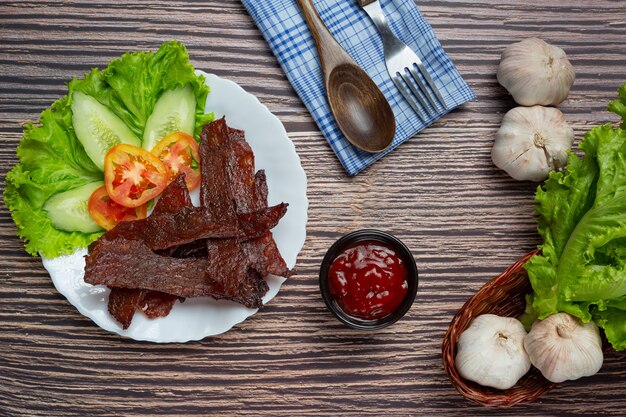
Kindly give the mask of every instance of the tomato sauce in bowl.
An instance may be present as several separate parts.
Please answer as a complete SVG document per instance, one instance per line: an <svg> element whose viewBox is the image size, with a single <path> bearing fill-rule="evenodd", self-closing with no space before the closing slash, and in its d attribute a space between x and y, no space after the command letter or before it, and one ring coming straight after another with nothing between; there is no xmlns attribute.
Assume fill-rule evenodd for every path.
<svg viewBox="0 0 626 417"><path fill-rule="evenodd" d="M328 271L328 276L330 292L343 311L352 316L368 320L382 319L392 313L400 306L406 295L408 287L407 278L408 272L403 260L394 249L379 241L369 240L354 243L342 251L333 261Z"/></svg>
<svg viewBox="0 0 626 417"><path fill-rule="evenodd" d="M375 230L361 230L349 234L341 238L330 248L325 257L320 270L320 288L325 302L330 311L341 321L350 327L362 329L377 329L390 325L402 317L410 308L414 300L417 289L418 275L414 259L409 249L400 241L390 234Z"/></svg>

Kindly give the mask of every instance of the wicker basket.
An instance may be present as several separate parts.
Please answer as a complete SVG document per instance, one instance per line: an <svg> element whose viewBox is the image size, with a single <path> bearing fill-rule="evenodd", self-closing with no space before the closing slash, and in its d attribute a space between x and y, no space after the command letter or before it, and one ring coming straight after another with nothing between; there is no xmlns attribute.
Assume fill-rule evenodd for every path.
<svg viewBox="0 0 626 417"><path fill-rule="evenodd" d="M497 407L508 407L518 404L532 402L544 393L553 388L557 385L545 379L537 369L533 367L515 386L507 390L498 390L480 385L462 378L458 373L455 366L456 345L460 335L478 315L489 313L502 316L519 317L525 310L525 297L532 289L526 271L522 266L539 251L533 251L523 257L501 274L488 282L471 298L467 301L454 317L448 330L445 335L442 348L443 352L443 365L455 389L465 397L484 406Z"/></svg>

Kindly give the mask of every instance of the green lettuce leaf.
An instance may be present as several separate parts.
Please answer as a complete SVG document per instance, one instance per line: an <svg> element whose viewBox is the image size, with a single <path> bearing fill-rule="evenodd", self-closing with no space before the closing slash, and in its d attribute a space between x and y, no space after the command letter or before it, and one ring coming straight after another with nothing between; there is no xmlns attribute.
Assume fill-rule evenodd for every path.
<svg viewBox="0 0 626 417"><path fill-rule="evenodd" d="M195 76L193 67L190 63L186 48L180 42L172 41L162 45L157 52L140 52L124 54L120 59L112 61L104 71L93 70L82 79L72 79L69 84L69 96L75 90L81 91L96 98L100 103L110 108L137 136L141 138L147 120L154 108L155 103L164 91L182 88L190 83L196 95L196 130L198 134L202 126L213 120L213 114L205 114L204 109L209 90L206 86L204 76Z"/></svg>
<svg viewBox="0 0 626 417"><path fill-rule="evenodd" d="M142 137L145 124L161 94L165 91L191 85L196 95L196 133L213 118L212 114L205 115L205 104L209 90L203 77L195 74L186 49L180 42L172 41L162 45L157 52L145 52L129 53L110 63L107 68L101 71L94 69L82 79L72 79L68 85L68 95L58 100L41 114L38 124L28 123L24 129L24 135L16 151L20 162L7 174L4 199L18 228L18 236L25 240L25 250L31 254L52 257L71 253L98 238L101 233L87 234L76 232L67 232L55 229L42 208L45 201L53 195L104 178L102 174L89 158L75 135L72 124L71 99L73 91L80 91L90 95L109 108L125 122L138 137Z"/></svg>
<svg viewBox="0 0 626 417"><path fill-rule="evenodd" d="M559 303L557 279L557 267L563 251L572 233L585 213L592 205L594 200L596 182L598 175L598 165L594 158L579 159L575 154L570 152L566 172L552 172L543 186L538 188L536 195L536 211L538 215L538 230L544 241L540 247L542 254L535 256L525 265L535 293L530 298L529 303L540 318L544 318L559 311Z"/></svg>
<svg viewBox="0 0 626 417"><path fill-rule="evenodd" d="M597 160L600 172L597 182L595 200L593 205L580 220L567 242L557 269L559 284L565 300L597 303L603 300L619 297L626 294L626 260L623 256L626 251L626 169L626 132L607 125L594 128L586 135L582 145L587 158L593 158ZM570 261L577 258L577 262Z"/></svg>
<svg viewBox="0 0 626 417"><path fill-rule="evenodd" d="M616 350L626 349L626 131L607 125L594 128L586 134L580 146L584 159L570 153L566 172L559 173L553 172L536 194L538 221L538 230L543 239L541 254L533 257L525 266L534 292L527 299L526 322L534 318L544 318L557 312L566 312L585 321L593 319L604 329L608 339ZM625 118L626 112L618 113L625 110L626 88L625 84L619 91L621 100L611 103L610 108Z"/></svg>
<svg viewBox="0 0 626 417"><path fill-rule="evenodd" d="M594 318L598 325L603 328L608 341L610 342L612 346L616 351L620 351L626 349L626 311L615 308L607 308L606 310L594 312Z"/></svg>
<svg viewBox="0 0 626 417"><path fill-rule="evenodd" d="M608 107L609 110L619 115L622 119L622 126L621 124L622 129L626 129L626 83L618 89L619 98L610 103Z"/></svg>

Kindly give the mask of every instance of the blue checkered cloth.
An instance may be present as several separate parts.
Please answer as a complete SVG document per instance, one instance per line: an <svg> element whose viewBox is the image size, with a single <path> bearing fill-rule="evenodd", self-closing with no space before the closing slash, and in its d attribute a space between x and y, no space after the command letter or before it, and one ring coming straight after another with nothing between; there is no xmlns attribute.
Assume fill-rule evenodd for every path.
<svg viewBox="0 0 626 417"><path fill-rule="evenodd" d="M394 112L396 121L396 133L391 146L383 152L370 153L357 149L346 140L335 121L326 97L319 60L312 36L295 0L240 0L256 23L278 60L293 87L308 109L349 175L355 175L442 116L444 112L425 122L421 120L404 99L390 78L384 62L382 41L376 28L367 15L354 0L314 0L315 7L331 33L356 61L374 80L389 102ZM445 53L430 26L419 12L413 0L381 0L381 5L395 34L419 54L441 91L449 111L475 97Z"/></svg>

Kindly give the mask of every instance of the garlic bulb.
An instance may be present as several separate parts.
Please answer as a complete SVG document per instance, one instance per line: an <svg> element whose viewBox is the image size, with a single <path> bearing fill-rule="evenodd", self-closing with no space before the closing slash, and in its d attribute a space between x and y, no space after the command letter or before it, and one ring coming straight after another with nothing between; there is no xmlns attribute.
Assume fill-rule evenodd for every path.
<svg viewBox="0 0 626 417"><path fill-rule="evenodd" d="M539 38L529 38L509 46L503 51L497 74L498 82L507 89L517 103L524 106L541 105L558 105L566 98L575 79L575 72L564 51L560 48L548 44Z"/></svg>
<svg viewBox="0 0 626 417"><path fill-rule="evenodd" d="M523 347L523 342L526 332L522 324L516 318L502 317L490 314L484 314L475 318L471 324L459 337L455 362L456 367L460 375L464 378L478 383L482 385L504 390L513 387L521 377L527 373L531 365L530 361Z"/></svg>
<svg viewBox="0 0 626 417"><path fill-rule="evenodd" d="M516 107L505 114L500 128L497 133L492 152L492 159L496 166L504 170L513 178L519 180L541 181L547 178L550 171L563 167L567 161L567 151L570 147L574 139L574 132L558 109L550 107L535 106L531 107Z"/></svg>
<svg viewBox="0 0 626 417"><path fill-rule="evenodd" d="M574 380L586 376L590 376L598 372L602 365L603 361L602 343L597 325L592 322L581 324L578 320L566 313L559 313L548 317L544 320L535 322L524 341L525 348L533 365L541 371L545 378L553 382L558 383L567 380Z"/></svg>

